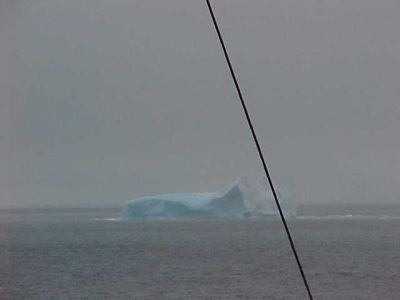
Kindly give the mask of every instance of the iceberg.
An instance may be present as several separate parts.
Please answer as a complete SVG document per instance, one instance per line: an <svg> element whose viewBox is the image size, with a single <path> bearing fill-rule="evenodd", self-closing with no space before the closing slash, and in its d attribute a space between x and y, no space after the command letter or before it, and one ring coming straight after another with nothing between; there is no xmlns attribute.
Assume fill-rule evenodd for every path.
<svg viewBox="0 0 400 300"><path fill-rule="evenodd" d="M121 215L121 219L236 219L272 216L278 216L278 211L269 188L265 177L261 177L253 184L246 176L242 176L220 191L212 193L195 193L165 194L153 196L140 197L126 202L122 210ZM278 188L278 196L285 215L290 216L295 216L295 208L293 207L290 194L287 189Z"/></svg>

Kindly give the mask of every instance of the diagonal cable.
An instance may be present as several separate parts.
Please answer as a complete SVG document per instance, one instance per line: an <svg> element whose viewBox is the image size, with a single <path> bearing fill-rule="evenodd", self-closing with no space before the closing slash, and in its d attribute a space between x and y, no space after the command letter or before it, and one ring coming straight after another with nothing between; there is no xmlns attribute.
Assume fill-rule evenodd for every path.
<svg viewBox="0 0 400 300"><path fill-rule="evenodd" d="M277 207L279 212L280 217L285 229L288 239L300 273L305 287L307 291L310 300L313 300L313 297L301 263L292 237L287 223L277 196L277 194L271 178L269 170L265 160L253 125L237 79L232 65L221 33L215 16L211 5L210 0L206 0L209 11L216 31L220 42L233 80L241 103L244 112L256 146L262 164Z"/></svg>

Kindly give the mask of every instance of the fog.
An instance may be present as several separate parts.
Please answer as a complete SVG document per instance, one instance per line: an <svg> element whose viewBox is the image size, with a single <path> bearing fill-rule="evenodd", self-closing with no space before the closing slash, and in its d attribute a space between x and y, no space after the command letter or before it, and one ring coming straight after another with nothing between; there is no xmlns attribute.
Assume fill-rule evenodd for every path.
<svg viewBox="0 0 400 300"><path fill-rule="evenodd" d="M0 5L0 151L1 207L50 206L114 206L134 197L157 193L214 191L243 174L262 174L262 169L204 1L184 0L159 1L145 0L71 0L13 1L1 0ZM267 1L214 0L214 7L251 114L273 177L289 177L294 184L294 192L299 203L399 202L400 198L399 184L400 172L400 40L398 36L400 25L400 2L363 0L301 0Z"/></svg>

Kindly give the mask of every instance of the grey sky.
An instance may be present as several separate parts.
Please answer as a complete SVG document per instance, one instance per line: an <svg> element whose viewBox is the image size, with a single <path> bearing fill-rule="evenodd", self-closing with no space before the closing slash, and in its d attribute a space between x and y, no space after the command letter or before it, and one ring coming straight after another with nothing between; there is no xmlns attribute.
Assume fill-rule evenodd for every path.
<svg viewBox="0 0 400 300"><path fill-rule="evenodd" d="M214 191L240 175L261 173L261 169L214 31L204 1L52 0L34 1L0 1L1 172L1 206L68 205L115 205L139 195L169 192ZM214 6L236 70L273 175L293 178L299 202L400 201L400 154L400 39L397 32L400 27L400 2L363 0L307 0L263 1L215 0ZM383 199L377 195L383 191Z"/></svg>

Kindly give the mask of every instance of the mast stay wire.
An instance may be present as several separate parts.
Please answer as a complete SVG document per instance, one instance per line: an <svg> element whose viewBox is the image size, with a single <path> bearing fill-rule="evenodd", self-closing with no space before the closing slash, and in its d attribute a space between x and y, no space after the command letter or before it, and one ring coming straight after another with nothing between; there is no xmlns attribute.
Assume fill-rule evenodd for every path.
<svg viewBox="0 0 400 300"><path fill-rule="evenodd" d="M263 154L252 122L244 99L237 79L221 33L214 13L211 5L210 0L206 0L209 11L211 17L217 34L232 78L239 98L249 127L261 161L263 166L264 171L267 178L268 183L270 187L282 222L294 256L305 287L307 291L308 296L310 300L314 300L307 280L299 257L291 234L286 220L284 215L274 186L272 180L266 161Z"/></svg>

